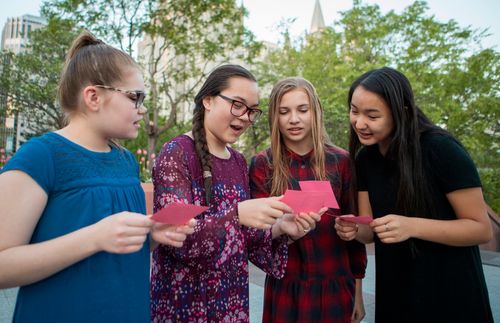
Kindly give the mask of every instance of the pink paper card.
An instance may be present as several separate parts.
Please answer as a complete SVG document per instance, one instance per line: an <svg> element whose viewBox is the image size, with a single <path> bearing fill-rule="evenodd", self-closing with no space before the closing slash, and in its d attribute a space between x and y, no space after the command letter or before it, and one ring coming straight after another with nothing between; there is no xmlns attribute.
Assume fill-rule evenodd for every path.
<svg viewBox="0 0 500 323"><path fill-rule="evenodd" d="M174 202L169 204L159 211L154 214L151 218L156 221L167 224L180 225L186 224L192 218L208 209L208 207Z"/></svg>
<svg viewBox="0 0 500 323"><path fill-rule="evenodd" d="M325 195L325 205L329 208L339 209L340 208L334 194L333 190L329 181L299 181L299 184L302 191L310 191L323 192Z"/></svg>
<svg viewBox="0 0 500 323"><path fill-rule="evenodd" d="M303 212L318 212L325 204L325 196L323 192L313 192L293 190L287 190L284 195L281 201L289 206L293 209L295 214Z"/></svg>
<svg viewBox="0 0 500 323"><path fill-rule="evenodd" d="M360 224L370 224L373 220L373 218L369 216L355 216L351 214L347 215L337 216L342 220L348 222Z"/></svg>

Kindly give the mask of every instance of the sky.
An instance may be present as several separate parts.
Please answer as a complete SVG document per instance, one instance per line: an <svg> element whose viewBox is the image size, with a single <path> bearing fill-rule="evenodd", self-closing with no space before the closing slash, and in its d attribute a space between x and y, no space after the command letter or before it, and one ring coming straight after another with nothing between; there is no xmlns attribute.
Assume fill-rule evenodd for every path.
<svg viewBox="0 0 500 323"><path fill-rule="evenodd" d="M276 28L281 21L288 19L296 19L291 26L292 35L299 35L310 28L315 0L237 0L238 4L242 2L249 12L248 16L245 20L245 24L256 35L258 40L264 41L277 42L280 36ZM500 0L427 0L429 8L428 14L433 15L440 21L456 20L462 27L469 26L476 28L489 28L491 36L483 41L483 46L494 47L500 51L500 20L497 15L500 11ZM0 25L2 29L8 17L16 17L25 14L31 14L38 15L42 0L17 0L2 6L0 13ZM353 0L320 0L325 23L330 26L340 17L338 12L351 8ZM363 0L364 3L375 3L379 5L383 13L393 10L399 13L414 1L408 0Z"/></svg>

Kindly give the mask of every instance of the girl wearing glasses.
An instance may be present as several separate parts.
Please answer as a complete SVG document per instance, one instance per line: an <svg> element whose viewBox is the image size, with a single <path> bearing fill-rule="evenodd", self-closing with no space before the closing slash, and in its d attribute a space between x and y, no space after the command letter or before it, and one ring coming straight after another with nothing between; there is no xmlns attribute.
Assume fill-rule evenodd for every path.
<svg viewBox="0 0 500 323"><path fill-rule="evenodd" d="M361 287L361 280L364 276L366 264L366 254L364 245L357 242L344 242L335 233L333 215L355 213L355 208L351 180L351 162L347 152L330 144L323 122L323 110L316 91L311 83L301 77L290 77L277 82L272 90L269 101L269 124L271 131L271 147L252 158L250 168L250 185L252 197L257 198L281 195L287 188L300 190L299 181L312 180L329 180L340 207L339 210L330 209L312 231L302 238L290 241L288 262L283 279L277 279L269 275L266 278L265 288L263 322L359 322L364 316L364 310Z"/></svg>
<svg viewBox="0 0 500 323"><path fill-rule="evenodd" d="M149 322L149 232L161 243L179 247L195 225L177 227L156 225L145 215L145 198L139 182L137 162L131 153L113 143L112 138L136 138L145 109L142 103L144 96L144 85L139 68L130 56L96 39L88 33L83 33L74 42L69 52L59 85L59 101L70 122L62 129L32 139L23 146L1 171L0 182L0 289L20 285L13 322Z"/></svg>
<svg viewBox="0 0 500 323"><path fill-rule="evenodd" d="M313 227L321 215L312 213L296 221L282 218L283 214L291 211L289 207L275 198L250 200L247 165L243 155L228 146L236 141L239 137L262 112L257 108L259 99L257 83L253 75L241 66L225 65L213 70L196 96L192 131L176 138L165 144L157 159L152 173L155 190L154 205L156 211L175 201L209 206L209 210L197 217L198 223L193 234L187 238L182 248L176 249L161 245L153 252L153 265L151 281L152 320L159 322L249 322L249 290L248 259L272 276L281 277L285 270L287 258L287 237L281 234L286 233L297 238L305 234L303 229Z"/></svg>
<svg viewBox="0 0 500 323"><path fill-rule="evenodd" d="M403 74L391 68L385 67L367 72L354 81L348 95L350 125L350 155L356 158L356 170L358 181L358 202L360 215L371 215L375 218L369 226L360 226L358 231L348 222L337 220L336 228L340 237L345 240L355 239L364 243L375 242L376 268L376 322L493 322L479 251L477 245L488 241L492 234L483 198L479 176L471 158L460 143L447 132L433 124L415 104L413 92L409 81Z"/></svg>

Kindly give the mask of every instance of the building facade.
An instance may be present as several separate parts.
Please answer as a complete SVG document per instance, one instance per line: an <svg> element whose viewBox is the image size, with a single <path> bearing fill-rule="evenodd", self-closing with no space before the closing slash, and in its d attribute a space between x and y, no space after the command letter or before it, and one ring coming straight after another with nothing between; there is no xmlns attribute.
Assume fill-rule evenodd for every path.
<svg viewBox="0 0 500 323"><path fill-rule="evenodd" d="M28 120L22 113L14 112L15 110L11 102L7 93L0 93L0 148L5 148L7 154L13 154L25 140L23 136ZM20 17L9 18L5 24L2 31L1 45L0 49L3 51L9 51L15 54L21 53L27 50L29 39L31 32L46 25L46 21L44 18L31 15L24 15ZM4 66L0 66L0 74L4 70ZM3 64L9 64L4 61Z"/></svg>

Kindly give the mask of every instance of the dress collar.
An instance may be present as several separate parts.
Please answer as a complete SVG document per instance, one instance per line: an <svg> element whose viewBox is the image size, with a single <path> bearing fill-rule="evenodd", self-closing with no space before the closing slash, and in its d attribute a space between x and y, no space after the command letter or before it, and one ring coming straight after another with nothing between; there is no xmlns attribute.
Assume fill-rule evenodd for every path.
<svg viewBox="0 0 500 323"><path fill-rule="evenodd" d="M291 159L298 161L305 161L310 159L313 154L314 150L315 149L313 149L304 155L300 155L285 147L286 149L287 156Z"/></svg>

